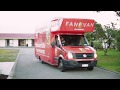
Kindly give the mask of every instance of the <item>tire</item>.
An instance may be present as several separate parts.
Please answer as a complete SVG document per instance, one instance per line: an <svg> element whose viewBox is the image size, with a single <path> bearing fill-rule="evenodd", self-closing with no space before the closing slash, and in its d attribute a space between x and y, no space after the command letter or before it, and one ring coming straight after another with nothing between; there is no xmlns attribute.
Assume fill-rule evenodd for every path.
<svg viewBox="0 0 120 90"><path fill-rule="evenodd" d="M39 61L43 64L46 62L42 61L40 57L39 56Z"/></svg>
<svg viewBox="0 0 120 90"><path fill-rule="evenodd" d="M41 63L44 64L45 64L45 62L41 60Z"/></svg>
<svg viewBox="0 0 120 90"><path fill-rule="evenodd" d="M91 67L87 67L87 70L93 70L94 68L92 65Z"/></svg>
<svg viewBox="0 0 120 90"><path fill-rule="evenodd" d="M61 58L58 64L58 68L59 68L61 72L65 72L66 70L65 65L64 67L64 63L62 59Z"/></svg>

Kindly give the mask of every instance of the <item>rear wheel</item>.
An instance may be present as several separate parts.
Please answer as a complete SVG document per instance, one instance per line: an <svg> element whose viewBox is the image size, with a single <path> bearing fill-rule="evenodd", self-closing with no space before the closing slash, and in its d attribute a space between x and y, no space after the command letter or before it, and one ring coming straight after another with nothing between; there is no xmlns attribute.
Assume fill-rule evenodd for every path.
<svg viewBox="0 0 120 90"><path fill-rule="evenodd" d="M64 67L64 63L62 59L61 58L58 65L58 69L59 68L61 72L65 72L66 70L65 65Z"/></svg>
<svg viewBox="0 0 120 90"><path fill-rule="evenodd" d="M93 70L94 67L92 65L91 67L87 67L87 70Z"/></svg>
<svg viewBox="0 0 120 90"><path fill-rule="evenodd" d="M39 56L39 61L43 64L46 62L42 61L40 57Z"/></svg>

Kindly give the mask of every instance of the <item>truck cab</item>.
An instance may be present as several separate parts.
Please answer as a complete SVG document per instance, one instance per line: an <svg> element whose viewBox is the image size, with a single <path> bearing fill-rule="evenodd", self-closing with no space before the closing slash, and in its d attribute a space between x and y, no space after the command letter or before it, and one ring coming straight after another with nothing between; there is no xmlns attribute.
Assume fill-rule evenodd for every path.
<svg viewBox="0 0 120 90"><path fill-rule="evenodd" d="M79 34L75 35L77 34L62 34L58 35L55 35L55 38L56 36L58 40L57 40L54 42L58 42L51 46L54 48L55 48L54 60L56 60L59 68L61 71L65 71L68 68L75 68L79 67L86 68L89 70L93 70L94 66L96 66L97 62L97 56L96 52L94 48L90 46L87 40L84 35ZM63 40L65 41L62 41Z"/></svg>

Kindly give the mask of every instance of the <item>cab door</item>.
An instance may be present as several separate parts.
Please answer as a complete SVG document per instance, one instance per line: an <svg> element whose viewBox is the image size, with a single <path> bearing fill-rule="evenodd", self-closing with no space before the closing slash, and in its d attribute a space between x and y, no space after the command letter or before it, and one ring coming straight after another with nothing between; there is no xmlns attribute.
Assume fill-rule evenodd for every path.
<svg viewBox="0 0 120 90"><path fill-rule="evenodd" d="M51 50L51 56L52 54L51 58L53 63L57 65L59 56L61 53L60 43L58 37L59 39L59 35L54 35L54 37L51 43L54 43L54 45Z"/></svg>

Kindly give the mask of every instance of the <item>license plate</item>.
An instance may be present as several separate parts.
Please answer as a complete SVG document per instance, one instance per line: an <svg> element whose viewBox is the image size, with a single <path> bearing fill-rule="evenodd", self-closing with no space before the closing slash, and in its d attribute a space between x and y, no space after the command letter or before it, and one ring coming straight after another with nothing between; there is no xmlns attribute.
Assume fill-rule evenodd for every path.
<svg viewBox="0 0 120 90"><path fill-rule="evenodd" d="M82 64L82 67L88 67L88 64Z"/></svg>

